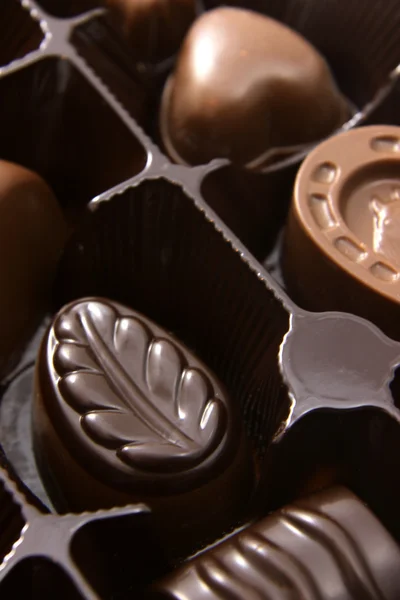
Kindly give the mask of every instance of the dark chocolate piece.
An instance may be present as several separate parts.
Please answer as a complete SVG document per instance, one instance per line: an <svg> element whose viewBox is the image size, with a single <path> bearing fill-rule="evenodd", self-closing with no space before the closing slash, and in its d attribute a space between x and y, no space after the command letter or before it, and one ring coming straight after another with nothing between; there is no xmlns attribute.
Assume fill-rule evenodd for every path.
<svg viewBox="0 0 400 600"><path fill-rule="evenodd" d="M194 20L196 15L196 0L104 0L105 5L110 8L111 16L114 16L117 24L132 47L134 59L146 63L156 63L168 58L177 52L187 31Z"/></svg>
<svg viewBox="0 0 400 600"><path fill-rule="evenodd" d="M252 489L252 465L233 405L215 376L186 348L162 329L141 315L116 303L99 299L85 299L66 306L59 313L43 341L38 363L34 409L34 431L36 456L49 492L56 506L74 511L103 508L140 501L146 502L153 511L157 529L168 542L168 551L176 555L184 554L215 538L236 522Z"/></svg>
<svg viewBox="0 0 400 600"><path fill-rule="evenodd" d="M306 144L318 141L340 126L346 119L348 108L335 83L324 59L304 38L281 23L253 12L234 8L221 8L209 12L196 21L187 36L181 50L175 71L168 81L164 91L160 117L160 123L163 142L168 153L175 162L191 164L206 163L214 158L226 157L239 164L259 170L277 154L297 152Z"/></svg>
<svg viewBox="0 0 400 600"><path fill-rule="evenodd" d="M286 234L283 264L286 282L295 300L310 310L343 310L369 318L391 336L400 337L399 305L400 270L400 128L387 126L374 126L354 130L332 138L316 148L304 162L298 174Z"/></svg>
<svg viewBox="0 0 400 600"><path fill-rule="evenodd" d="M0 160L0 375L4 375L13 365L23 345L28 339L49 301L50 288L57 263L66 238L67 228L60 208L56 199L47 184L35 173L15 164Z"/></svg>
<svg viewBox="0 0 400 600"><path fill-rule="evenodd" d="M293 600L379 600L397 600L400 596L400 550L389 534L367 507L345 488L332 488L319 494L294 502L258 523L248 527L184 566L155 587L151 599L200 600L280 600L287 598Z"/></svg>

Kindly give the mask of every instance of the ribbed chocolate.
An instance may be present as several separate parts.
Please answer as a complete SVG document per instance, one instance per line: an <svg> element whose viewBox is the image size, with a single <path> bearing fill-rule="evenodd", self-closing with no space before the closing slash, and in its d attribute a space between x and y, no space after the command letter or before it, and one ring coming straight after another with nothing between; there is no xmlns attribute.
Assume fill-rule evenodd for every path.
<svg viewBox="0 0 400 600"><path fill-rule="evenodd" d="M202 554L155 587L149 598L212 600L244 599L249 600L265 600L287 598L294 600L352 600L356 599L375 600L397 600L400 593L400 579L397 574L400 567L400 549L375 517L353 494L343 488L334 488L313 496L293 503L256 524L251 525L218 546Z"/></svg>

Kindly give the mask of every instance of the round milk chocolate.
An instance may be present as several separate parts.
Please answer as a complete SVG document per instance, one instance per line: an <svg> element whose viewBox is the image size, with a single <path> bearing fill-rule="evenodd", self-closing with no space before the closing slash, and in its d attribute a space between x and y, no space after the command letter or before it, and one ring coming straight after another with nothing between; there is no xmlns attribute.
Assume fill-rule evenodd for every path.
<svg viewBox="0 0 400 600"><path fill-rule="evenodd" d="M171 56L177 52L185 35L196 15L196 0L105 0L106 6L110 8L110 12L119 27L132 47L135 59L146 63L159 62Z"/></svg>
<svg viewBox="0 0 400 600"><path fill-rule="evenodd" d="M160 125L163 143L169 155L175 162L191 164L205 163L215 158L226 157L239 164L260 170L274 153L293 152L328 135L345 121L347 114L346 104L335 83L325 60L303 37L279 22L254 12L232 8L221 8L209 12L197 20L189 32L181 49L175 71L168 81L163 94L160 118Z"/></svg>
<svg viewBox="0 0 400 600"><path fill-rule="evenodd" d="M286 283L296 302L311 310L340 310L354 313L372 320L390 336L400 337L400 128L389 126L373 126L357 129L334 137L318 146L307 158L298 173L285 238L283 264Z"/></svg>
<svg viewBox="0 0 400 600"><path fill-rule="evenodd" d="M252 463L237 415L226 392L213 374L182 344L150 320L132 310L110 301L95 298L81 300L66 306L59 312L42 343L37 365L34 407L34 436L37 461L50 496L57 508L75 512L109 507L141 501L150 505L156 530L172 556L181 556L214 539L237 521L253 488Z"/></svg>
<svg viewBox="0 0 400 600"><path fill-rule="evenodd" d="M47 184L36 174L18 165L0 160L0 375L4 375L13 365L20 351L49 302L49 292L55 270L66 236L67 228L60 208L56 199Z"/></svg>

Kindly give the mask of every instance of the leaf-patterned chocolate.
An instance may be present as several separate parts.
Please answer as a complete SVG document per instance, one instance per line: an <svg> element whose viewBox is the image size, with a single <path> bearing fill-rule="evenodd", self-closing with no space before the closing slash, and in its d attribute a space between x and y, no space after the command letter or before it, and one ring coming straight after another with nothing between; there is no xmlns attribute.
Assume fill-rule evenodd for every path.
<svg viewBox="0 0 400 600"><path fill-rule="evenodd" d="M178 485L182 487L182 472L191 479L197 474L201 479L202 465L220 458L221 452L226 450L227 434L231 421L224 392L207 368L182 345L153 323L129 309L106 300L86 299L67 306L58 315L48 337L46 354L52 391L48 409L54 416L56 427L60 416L69 431L72 451L82 453L85 460L99 469L112 469L116 478L128 482L134 475L135 483L139 480L151 486L155 476L158 483L176 478Z"/></svg>
<svg viewBox="0 0 400 600"><path fill-rule="evenodd" d="M166 469L179 471L199 462L218 445L224 432L225 409L220 399L213 397L213 390L209 379L203 371L189 366L183 354L174 342L164 337L155 337L149 327L139 318L121 315L112 305L92 301L73 306L59 317L55 326L54 366L59 378L57 385L62 397L83 416L80 422L84 431L96 443L116 451L116 455L129 466L157 471Z"/></svg>
<svg viewBox="0 0 400 600"><path fill-rule="evenodd" d="M37 363L33 412L34 449L41 475L54 506L61 511L80 512L140 501L150 506L153 525L171 558L181 559L213 541L238 522L254 489L254 465L239 419L226 392L211 371L180 342L147 318L110 300L87 298L69 304L60 311L43 339Z"/></svg>

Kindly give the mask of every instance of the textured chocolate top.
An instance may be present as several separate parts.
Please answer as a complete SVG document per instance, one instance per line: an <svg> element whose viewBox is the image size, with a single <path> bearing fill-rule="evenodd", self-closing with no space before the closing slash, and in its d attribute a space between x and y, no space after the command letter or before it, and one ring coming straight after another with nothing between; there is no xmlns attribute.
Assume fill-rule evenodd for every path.
<svg viewBox="0 0 400 600"><path fill-rule="evenodd" d="M60 438L78 462L83 463L90 472L109 484L169 493L175 489L185 490L219 473L232 449L234 425L231 408L225 393L213 374L185 347L148 319L121 305L100 299L85 299L66 306L58 314L42 348L39 369L40 385L46 409Z"/></svg>
<svg viewBox="0 0 400 600"><path fill-rule="evenodd" d="M278 600L286 598L293 600L397 600L400 596L400 549L375 517L353 494L343 488L334 488L289 505L260 522L247 528L190 562L157 586L151 598L202 600Z"/></svg>
<svg viewBox="0 0 400 600"><path fill-rule="evenodd" d="M295 187L293 209L297 224L326 256L339 267L373 290L395 302L399 302L400 280L400 128L388 126L372 126L358 129L336 136L320 145L310 154L299 171Z"/></svg>
<svg viewBox="0 0 400 600"><path fill-rule="evenodd" d="M254 168L261 168L275 151L291 152L308 143L317 141L330 133L345 121L347 114L346 105L335 84L325 60L304 38L279 22L250 11L231 8L221 8L209 12L197 20L189 32L182 47L174 74L170 77L163 95L160 120L163 142L173 161L190 164L205 163L216 157L225 157Z"/></svg>

